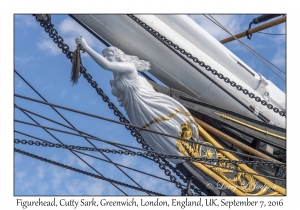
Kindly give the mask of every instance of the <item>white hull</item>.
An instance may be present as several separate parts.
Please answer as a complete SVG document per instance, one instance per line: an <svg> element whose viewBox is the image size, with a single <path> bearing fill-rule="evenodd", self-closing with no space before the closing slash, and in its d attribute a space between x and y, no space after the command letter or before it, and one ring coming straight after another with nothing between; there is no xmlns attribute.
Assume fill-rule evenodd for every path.
<svg viewBox="0 0 300 210"><path fill-rule="evenodd" d="M126 15L73 15L113 45L121 49L127 54L136 55L142 59L147 60L151 62L151 69L149 72L168 86L172 88L180 90L204 102L208 103L257 119L257 117L200 73L198 72L186 62L160 42L130 18ZM194 56L222 74L261 98L273 104L281 110L285 111L285 94L280 90L270 81L265 82L269 85L264 85L260 75L255 72L209 34L188 17L180 15L136 15L139 19L189 52ZM224 88L248 106L253 106L279 127L285 127L285 117L283 117L257 102L253 99L232 87L209 72L204 70L205 74ZM238 62L244 66L243 68Z"/></svg>

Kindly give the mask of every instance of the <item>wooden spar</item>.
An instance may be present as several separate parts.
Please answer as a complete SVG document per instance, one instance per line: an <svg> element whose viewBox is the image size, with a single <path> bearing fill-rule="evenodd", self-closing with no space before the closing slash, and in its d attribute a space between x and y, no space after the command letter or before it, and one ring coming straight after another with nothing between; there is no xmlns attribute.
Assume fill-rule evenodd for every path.
<svg viewBox="0 0 300 210"><path fill-rule="evenodd" d="M277 19L264 24L257 27L253 28L249 30L249 34L252 34L260 31L274 26L280 24L284 22L286 22L286 16L284 16L282 17ZM231 41L235 40L236 39L232 36L229 37L220 41L220 43L224 44ZM235 35L233 35L237 38L241 38L245 36L246 36L246 31L245 31Z"/></svg>
<svg viewBox="0 0 300 210"><path fill-rule="evenodd" d="M286 137L275 134L259 128L243 122L233 118L226 116L228 115L217 113L218 112L213 112L216 114L220 116L225 119L227 119L234 122L244 126L252 129L263 133L267 135L268 135L284 140L286 140Z"/></svg>
<svg viewBox="0 0 300 210"><path fill-rule="evenodd" d="M242 143L235 139L220 131L209 125L196 117L194 117L195 121L201 126L205 129L211 132L217 136L230 143L258 157L263 158L270 161L275 162L281 163L281 162L266 155ZM281 168L286 169L286 167L284 166L280 166Z"/></svg>
<svg viewBox="0 0 300 210"><path fill-rule="evenodd" d="M265 186L267 186L274 190L282 195L286 195L286 189L277 185L265 178L258 175L253 175L257 180L263 183L265 183ZM198 125L199 134L207 141L213 145L213 146L222 148L222 147L214 138L209 135L203 127L198 124L199 126ZM227 158L233 160L238 160L236 161L240 160L237 158L229 152L221 150L218 151L225 156ZM238 164L239 168L247 172L254 173L258 173L252 169L245 164ZM193 163L195 163L194 161Z"/></svg>

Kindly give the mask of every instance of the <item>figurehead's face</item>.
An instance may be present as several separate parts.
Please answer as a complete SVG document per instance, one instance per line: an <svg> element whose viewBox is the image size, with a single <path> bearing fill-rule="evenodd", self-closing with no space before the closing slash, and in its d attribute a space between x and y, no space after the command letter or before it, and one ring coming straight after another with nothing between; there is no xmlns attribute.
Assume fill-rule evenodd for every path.
<svg viewBox="0 0 300 210"><path fill-rule="evenodd" d="M104 55L104 56L108 61L113 62L117 62L117 60L116 59L113 51L106 51Z"/></svg>

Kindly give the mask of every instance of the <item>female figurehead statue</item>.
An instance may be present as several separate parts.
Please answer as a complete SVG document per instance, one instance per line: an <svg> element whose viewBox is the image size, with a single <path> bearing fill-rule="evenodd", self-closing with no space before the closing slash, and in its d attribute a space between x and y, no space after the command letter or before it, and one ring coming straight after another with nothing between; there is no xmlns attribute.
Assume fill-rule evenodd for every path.
<svg viewBox="0 0 300 210"><path fill-rule="evenodd" d="M113 73L110 83L112 90L112 94L117 97L119 103L125 110L132 124L141 127L171 135L178 136L197 141L199 137L198 127L188 110L178 102L171 97L155 91L151 84L144 78L138 75L138 71L146 71L150 69L150 63L139 59L135 56L127 55L119 49L115 47L109 47L103 50L103 56L94 51L93 49L88 46L84 38L80 37L76 39L77 45L82 47L103 69L110 71ZM141 134L149 146L155 151L166 154L175 155L182 155L178 150L176 145L177 141L176 139L141 130ZM182 162L181 160L172 160L172 162L176 164Z"/></svg>

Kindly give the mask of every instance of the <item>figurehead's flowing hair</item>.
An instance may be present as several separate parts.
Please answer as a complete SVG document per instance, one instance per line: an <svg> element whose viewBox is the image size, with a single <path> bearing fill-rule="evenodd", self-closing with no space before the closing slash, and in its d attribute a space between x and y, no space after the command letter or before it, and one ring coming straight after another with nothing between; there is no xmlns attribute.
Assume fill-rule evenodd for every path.
<svg viewBox="0 0 300 210"><path fill-rule="evenodd" d="M141 60L136 56L127 55L121 50L115 47L106 47L102 52L103 55L107 54L109 52L113 52L115 57L118 62L128 62L133 63L138 71L142 71L141 72L150 70L150 62L142 60Z"/></svg>

